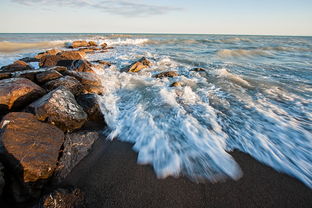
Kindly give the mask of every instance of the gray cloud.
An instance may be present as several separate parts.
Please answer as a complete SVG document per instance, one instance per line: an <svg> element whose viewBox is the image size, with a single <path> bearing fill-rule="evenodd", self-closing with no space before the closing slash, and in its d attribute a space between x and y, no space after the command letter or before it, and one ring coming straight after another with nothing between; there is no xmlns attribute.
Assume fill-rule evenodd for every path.
<svg viewBox="0 0 312 208"><path fill-rule="evenodd" d="M130 16L146 16L164 14L169 12L181 10L181 8L169 6L165 6L153 5L141 2L140 4L140 0L138 0L135 2L127 0L11 0L12 2L20 4L27 6L39 6L45 8L49 8L52 6L58 6L76 8L82 8L86 7L98 9L104 12L117 15Z"/></svg>

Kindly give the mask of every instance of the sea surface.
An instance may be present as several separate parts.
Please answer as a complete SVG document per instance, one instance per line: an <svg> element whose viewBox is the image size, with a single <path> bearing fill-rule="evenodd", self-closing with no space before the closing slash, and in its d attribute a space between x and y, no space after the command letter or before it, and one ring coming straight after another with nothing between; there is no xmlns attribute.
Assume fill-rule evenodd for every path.
<svg viewBox="0 0 312 208"><path fill-rule="evenodd" d="M235 149L249 154L261 162L279 171L294 176L312 189L312 37L260 36L148 34L0 34L0 66L6 65L22 57L31 56L48 48L62 48L65 42L76 40L92 40L98 43L106 42L115 48L106 52L86 55L88 60L105 60L113 63L112 67L97 71L106 90L101 99L101 107L108 125L108 138L131 142L134 150L138 153L138 164L152 164L156 175L160 178L171 176L177 177L183 175L197 182L204 180L216 182L230 178L236 180L244 176L240 166L229 153ZM138 73L124 73L121 69L143 56L152 61L153 66ZM178 72L180 76L172 78L157 79L152 76L158 73L169 70ZM169 87L175 80L183 83L182 87ZM195 67L203 67L206 71L191 71Z"/></svg>

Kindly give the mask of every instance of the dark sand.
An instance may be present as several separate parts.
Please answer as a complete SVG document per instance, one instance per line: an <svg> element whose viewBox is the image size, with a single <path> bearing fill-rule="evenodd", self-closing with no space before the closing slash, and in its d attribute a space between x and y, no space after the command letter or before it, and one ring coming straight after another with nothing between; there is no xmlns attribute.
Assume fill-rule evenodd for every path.
<svg viewBox="0 0 312 208"><path fill-rule="evenodd" d="M119 142L120 141L108 142L103 139L95 143L93 150L73 171L66 181L65 185L72 185L80 187L86 194L87 204L89 208L106 207L144 207L148 208L155 207L175 207L179 208L184 207L254 207L293 207L297 208L302 207L312 207L312 191L299 181L287 175L279 173L268 167L258 162L246 154L239 152L232 153L233 156L240 165L245 175L238 181L230 181L214 184L209 183L203 184L197 184L192 182L186 178L169 178L162 180L157 179L151 166L142 166L136 164L136 153L132 151L131 144Z"/></svg>

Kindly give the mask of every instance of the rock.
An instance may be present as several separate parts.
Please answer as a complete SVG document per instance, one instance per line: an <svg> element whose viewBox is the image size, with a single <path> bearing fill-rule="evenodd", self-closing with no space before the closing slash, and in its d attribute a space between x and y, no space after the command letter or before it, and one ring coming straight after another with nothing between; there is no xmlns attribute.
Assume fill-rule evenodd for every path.
<svg viewBox="0 0 312 208"><path fill-rule="evenodd" d="M103 43L100 45L102 48L106 48L108 46L107 43Z"/></svg>
<svg viewBox="0 0 312 208"><path fill-rule="evenodd" d="M63 76L63 75L58 72L54 70L51 70L47 71L36 74L36 80L40 83L44 83L52 80L57 79Z"/></svg>
<svg viewBox="0 0 312 208"><path fill-rule="evenodd" d="M84 194L81 190L77 188L73 190L71 190L59 188L52 193L49 194L44 197L42 204L40 207L45 208L84 208L86 207L85 202L85 198Z"/></svg>
<svg viewBox="0 0 312 208"><path fill-rule="evenodd" d="M55 49L50 49L52 50L48 50L44 52L40 53L33 58L35 58L39 60L43 57L49 55L55 55L61 52L61 50Z"/></svg>
<svg viewBox="0 0 312 208"><path fill-rule="evenodd" d="M75 77L69 76L66 76L50 81L44 84L43 86L47 91L51 91L57 88L62 86L63 87L70 91L75 95L77 95L81 93L83 86Z"/></svg>
<svg viewBox="0 0 312 208"><path fill-rule="evenodd" d="M110 62L101 60L98 60L94 61L94 62L104 66L106 66L110 67L112 64Z"/></svg>
<svg viewBox="0 0 312 208"><path fill-rule="evenodd" d="M0 114L12 109L20 108L27 105L45 94L45 90L31 81L27 79L23 78L12 78L8 79L0 80Z"/></svg>
<svg viewBox="0 0 312 208"><path fill-rule="evenodd" d="M0 161L0 198L3 192L3 189L5 185L4 174L4 167Z"/></svg>
<svg viewBox="0 0 312 208"><path fill-rule="evenodd" d="M69 68L71 70L79 72L88 72L95 73L92 68L92 64L89 61L85 60L75 60L75 62L74 60Z"/></svg>
<svg viewBox="0 0 312 208"><path fill-rule="evenodd" d="M55 55L51 55L43 56L40 60L39 66L42 67L46 67L59 65L58 63L59 61L68 60L82 60L85 55L85 53L80 51L64 51ZM61 66L63 66L62 64Z"/></svg>
<svg viewBox="0 0 312 208"><path fill-rule="evenodd" d="M31 182L35 182L42 179L47 179L52 175L57 163L60 148L64 141L64 133L55 126L38 121L35 116L29 113L21 112L13 112L4 116L0 124L2 130L1 139L2 144L5 151L0 152L5 157L5 161L10 164L11 168L16 169L15 173L18 174L22 171L22 178L24 183Z"/></svg>
<svg viewBox="0 0 312 208"><path fill-rule="evenodd" d="M78 103L88 115L88 120L95 121L99 123L105 124L104 116L101 110L99 103L99 99L97 94L82 94L76 97Z"/></svg>
<svg viewBox="0 0 312 208"><path fill-rule="evenodd" d="M89 46L88 42L83 40L84 41L73 41L71 45L72 48L86 47Z"/></svg>
<svg viewBox="0 0 312 208"><path fill-rule="evenodd" d="M65 138L64 147L63 153L59 161L58 166L56 170L53 178L57 184L62 182L72 170L84 157L88 155L94 143L100 136L99 132L93 131L88 131L82 130L80 131L66 134Z"/></svg>
<svg viewBox="0 0 312 208"><path fill-rule="evenodd" d="M137 72L142 70L143 69L151 66L151 62L147 59L144 57L142 58L128 66L123 69L122 71L131 72Z"/></svg>
<svg viewBox="0 0 312 208"><path fill-rule="evenodd" d="M87 114L84 112L82 107L78 105L73 94L68 90L66 88L60 87L48 93L38 100L30 104L25 110L34 114L39 121L45 121L58 127L64 131L70 131L81 128L87 119Z"/></svg>
<svg viewBox="0 0 312 208"><path fill-rule="evenodd" d="M5 79L11 78L11 73L7 72L1 73L0 71L0 80Z"/></svg>
<svg viewBox="0 0 312 208"><path fill-rule="evenodd" d="M174 82L169 86L172 87L181 87L182 85L182 83L180 82Z"/></svg>
<svg viewBox="0 0 312 208"><path fill-rule="evenodd" d="M195 68L191 69L191 71L200 72L207 71L203 68Z"/></svg>
<svg viewBox="0 0 312 208"><path fill-rule="evenodd" d="M99 45L97 43L93 41L89 41L88 44L88 46L92 46L97 47Z"/></svg>
<svg viewBox="0 0 312 208"><path fill-rule="evenodd" d="M102 50L99 48L94 48L96 47L88 48L90 47L86 48L79 48L79 52L80 51L87 53L94 53L96 51Z"/></svg>
<svg viewBox="0 0 312 208"><path fill-rule="evenodd" d="M68 69L65 67L57 66L55 67L42 68L33 70L20 71L14 72L11 73L11 77L18 78L26 78L34 82L38 82L37 78L37 74L45 72L46 73L53 70L60 72L63 72Z"/></svg>
<svg viewBox="0 0 312 208"><path fill-rule="evenodd" d="M16 61L12 64L5 66L1 67L0 72L15 72L17 71L30 70L34 68L30 66L30 65L23 61L17 60L19 61Z"/></svg>
<svg viewBox="0 0 312 208"><path fill-rule="evenodd" d="M101 79L96 75L97 74L83 72L67 71L66 74L75 77L83 86L82 93L89 93L102 94L104 90L104 88L102 85Z"/></svg>
<svg viewBox="0 0 312 208"><path fill-rule="evenodd" d="M6 181L7 193L14 197L15 201L20 202L27 201L30 197L35 198L40 196L43 186L52 175L56 166L59 155L59 151L64 141L64 133L55 126L38 121L32 114L21 112L13 112L6 115L0 124L1 129L0 141L1 139L2 147L0 153L0 158L6 168L7 176Z"/></svg>
<svg viewBox="0 0 312 208"><path fill-rule="evenodd" d="M40 59L32 57L26 57L18 60L28 63L33 62L39 62L40 60Z"/></svg>
<svg viewBox="0 0 312 208"><path fill-rule="evenodd" d="M162 72L154 76L157 78L172 77L180 76L179 75L177 72L173 71L168 71L166 72Z"/></svg>

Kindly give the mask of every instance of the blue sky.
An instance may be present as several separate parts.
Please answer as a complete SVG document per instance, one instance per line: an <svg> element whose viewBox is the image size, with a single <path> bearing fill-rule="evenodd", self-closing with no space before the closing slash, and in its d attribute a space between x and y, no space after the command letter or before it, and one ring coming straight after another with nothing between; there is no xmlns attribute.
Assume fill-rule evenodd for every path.
<svg viewBox="0 0 312 208"><path fill-rule="evenodd" d="M312 0L209 0L134 0L136 1L128 0L0 0L0 32L85 32L148 33L196 33L219 34L251 34L284 35L312 35Z"/></svg>

